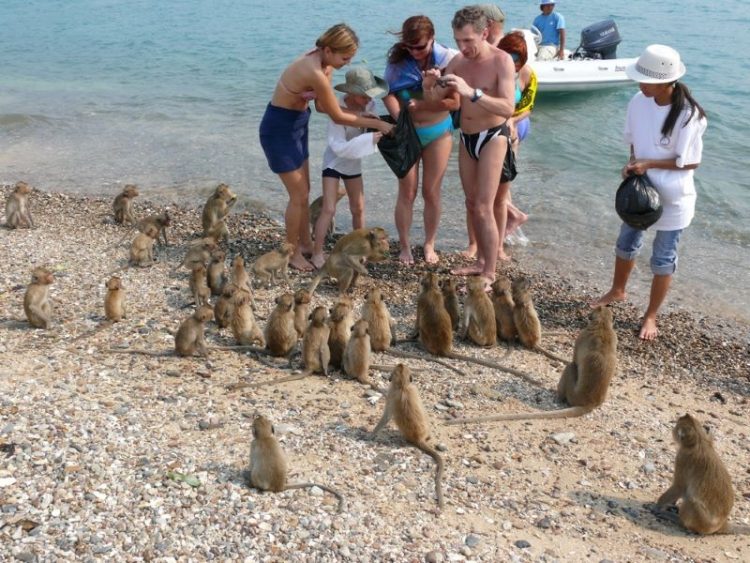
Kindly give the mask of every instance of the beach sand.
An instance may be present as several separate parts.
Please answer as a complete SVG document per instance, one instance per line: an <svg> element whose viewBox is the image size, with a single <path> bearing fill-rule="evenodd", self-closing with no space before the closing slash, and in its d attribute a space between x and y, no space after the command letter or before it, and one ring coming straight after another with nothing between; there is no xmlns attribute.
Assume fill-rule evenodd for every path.
<svg viewBox="0 0 750 563"><path fill-rule="evenodd" d="M747 561L750 536L699 537L657 520L642 505L654 501L670 484L676 448L670 434L676 418L689 411L712 429L717 449L735 482L734 524L750 524L750 444L747 414L750 397L750 357L747 326L672 309L661 318L659 341L644 344L637 338L640 310L629 303L614 305L620 367L603 407L579 419L447 427L441 422L457 416L558 408L554 391L562 366L539 354L516 347L477 348L457 341L458 352L484 357L535 375L545 384L540 389L504 372L456 362L466 378L428 361L408 360L432 424L432 439L446 460L443 514L435 514L432 459L404 443L393 425L373 441L367 435L382 415L383 397L337 373L255 390L229 391L235 382L268 380L289 373L283 360L269 366L247 353L213 350L208 359L108 354L105 349L122 345L172 351L175 328L192 310L185 269L173 272L200 226L200 209L172 209L171 247L158 252L159 261L151 268L122 270L129 316L120 323L96 330L103 317L104 284L110 273L126 264L129 239L117 246L127 229L111 222L111 201L35 191L30 202L38 228L0 233L0 560L43 561L56 560L435 561ZM567 358L588 314L587 303L602 291L548 275L540 264L526 264L521 250L505 273L530 276L546 348ZM271 417L288 458L292 481L314 481L338 488L347 498L343 514L335 514L335 498L317 489L262 494L244 484L254 413ZM423 262L405 269L393 262L368 265L372 277L361 281L353 293L358 311L366 289L376 283L383 288L400 337L411 331ZM248 262L282 242L283 230L261 213L247 210L230 215L230 257L241 251ZM22 301L32 268L41 265L54 269L55 321L49 330L31 329L24 319ZM265 320L283 287L256 291L257 316ZM311 305L331 305L336 297L335 287L323 282ZM231 333L208 325L209 344L233 344ZM138 216L161 210L141 197L134 204ZM293 289L307 283L311 275L292 272ZM201 483L194 488L170 471L196 477ZM441 271L460 261L458 256L442 256ZM378 385L387 386L387 373L371 372ZM396 364L394 357L375 355L378 364Z"/></svg>

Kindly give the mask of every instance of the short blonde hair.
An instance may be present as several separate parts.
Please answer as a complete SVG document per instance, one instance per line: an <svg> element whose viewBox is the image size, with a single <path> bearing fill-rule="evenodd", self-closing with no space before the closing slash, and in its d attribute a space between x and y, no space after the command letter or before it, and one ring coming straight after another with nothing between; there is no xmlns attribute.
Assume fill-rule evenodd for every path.
<svg viewBox="0 0 750 563"><path fill-rule="evenodd" d="M354 53L358 48L359 44L359 40L355 32L347 24L341 23L331 27L316 40L316 47L322 49L326 47L335 52L346 53Z"/></svg>

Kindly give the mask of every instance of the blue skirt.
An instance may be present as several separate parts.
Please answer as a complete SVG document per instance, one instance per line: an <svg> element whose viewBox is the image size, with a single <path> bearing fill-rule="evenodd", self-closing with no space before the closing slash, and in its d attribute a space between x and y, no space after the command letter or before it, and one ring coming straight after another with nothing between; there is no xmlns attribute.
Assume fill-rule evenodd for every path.
<svg viewBox="0 0 750 563"><path fill-rule="evenodd" d="M308 147L308 125L311 113L309 108L303 111L292 110L275 106L269 103L263 116L260 126L260 142L271 170L277 174L300 169L309 156Z"/></svg>

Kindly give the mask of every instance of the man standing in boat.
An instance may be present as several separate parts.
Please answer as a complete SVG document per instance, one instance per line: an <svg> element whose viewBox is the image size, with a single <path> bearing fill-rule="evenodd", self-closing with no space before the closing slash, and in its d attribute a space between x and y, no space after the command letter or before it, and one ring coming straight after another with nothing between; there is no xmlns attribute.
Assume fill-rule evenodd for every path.
<svg viewBox="0 0 750 563"><path fill-rule="evenodd" d="M540 0L540 9L542 13L534 19L533 24L541 33L541 42L537 54L537 60L552 60L556 59L563 60L565 56L564 53L566 34L564 17L559 13L554 11L555 7L555 0Z"/></svg>

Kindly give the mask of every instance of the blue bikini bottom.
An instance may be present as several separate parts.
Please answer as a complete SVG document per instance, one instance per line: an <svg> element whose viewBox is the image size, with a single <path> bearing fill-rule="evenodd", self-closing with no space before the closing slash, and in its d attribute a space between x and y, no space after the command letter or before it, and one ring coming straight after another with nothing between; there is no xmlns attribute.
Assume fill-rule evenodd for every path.
<svg viewBox="0 0 750 563"><path fill-rule="evenodd" d="M417 135L419 138L422 148L426 148L433 141L443 136L447 132L449 133L453 131L452 119L450 115L443 120L437 123L421 127L415 127Z"/></svg>

